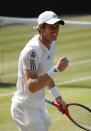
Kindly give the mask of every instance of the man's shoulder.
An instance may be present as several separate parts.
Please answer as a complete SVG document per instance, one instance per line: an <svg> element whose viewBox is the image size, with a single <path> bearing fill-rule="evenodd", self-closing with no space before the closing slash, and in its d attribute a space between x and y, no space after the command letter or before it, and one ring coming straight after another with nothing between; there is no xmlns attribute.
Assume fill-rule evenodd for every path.
<svg viewBox="0 0 91 131"><path fill-rule="evenodd" d="M39 47L39 37L40 36L36 35L31 39L29 40L25 47L26 48L30 48L31 50L31 48L35 49Z"/></svg>
<svg viewBox="0 0 91 131"><path fill-rule="evenodd" d="M41 47L39 47L38 36L35 36L31 39L30 39L23 49L22 48L21 54L25 55L26 53L27 55L32 53L32 57L34 54L39 54L40 50L39 48Z"/></svg>

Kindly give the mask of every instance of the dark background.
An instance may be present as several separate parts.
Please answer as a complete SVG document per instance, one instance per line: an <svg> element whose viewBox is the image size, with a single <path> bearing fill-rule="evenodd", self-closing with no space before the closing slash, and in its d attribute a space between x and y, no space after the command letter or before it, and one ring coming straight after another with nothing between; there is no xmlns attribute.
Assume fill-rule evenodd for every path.
<svg viewBox="0 0 91 131"><path fill-rule="evenodd" d="M31 1L24 0L20 1L22 0L14 1L15 0L10 1L8 0L4 1L4 0L0 2L0 16L7 16L24 17L36 17L42 12L46 10L50 10L54 11L59 15L68 15L72 14L75 15L80 14L78 15L83 14L91 14L91 7L90 0L29 0Z"/></svg>

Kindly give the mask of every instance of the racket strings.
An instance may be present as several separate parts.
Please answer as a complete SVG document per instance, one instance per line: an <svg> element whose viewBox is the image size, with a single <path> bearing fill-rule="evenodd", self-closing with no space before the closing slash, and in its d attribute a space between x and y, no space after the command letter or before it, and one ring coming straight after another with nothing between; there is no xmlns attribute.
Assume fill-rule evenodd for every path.
<svg viewBox="0 0 91 131"><path fill-rule="evenodd" d="M76 105L72 105L68 107L70 116L72 117L72 119L80 125L87 128L91 129L91 112L82 107Z"/></svg>

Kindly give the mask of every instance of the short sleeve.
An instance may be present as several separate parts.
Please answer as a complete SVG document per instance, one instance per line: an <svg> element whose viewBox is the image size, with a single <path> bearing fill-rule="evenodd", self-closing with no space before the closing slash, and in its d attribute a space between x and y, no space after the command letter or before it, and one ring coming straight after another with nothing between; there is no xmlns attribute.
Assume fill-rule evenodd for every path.
<svg viewBox="0 0 91 131"><path fill-rule="evenodd" d="M23 61L23 68L26 69L34 70L38 70L38 56L35 50L31 48L32 49L29 49L23 52L22 63Z"/></svg>

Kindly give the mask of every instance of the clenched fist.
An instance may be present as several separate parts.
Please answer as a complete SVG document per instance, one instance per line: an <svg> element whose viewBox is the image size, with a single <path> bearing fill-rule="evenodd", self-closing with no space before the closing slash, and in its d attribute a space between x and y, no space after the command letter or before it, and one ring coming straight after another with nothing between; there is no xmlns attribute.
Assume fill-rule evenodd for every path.
<svg viewBox="0 0 91 131"><path fill-rule="evenodd" d="M66 57L62 57L64 58L59 59L56 65L55 66L60 72L65 70L67 67L69 63L69 61Z"/></svg>

